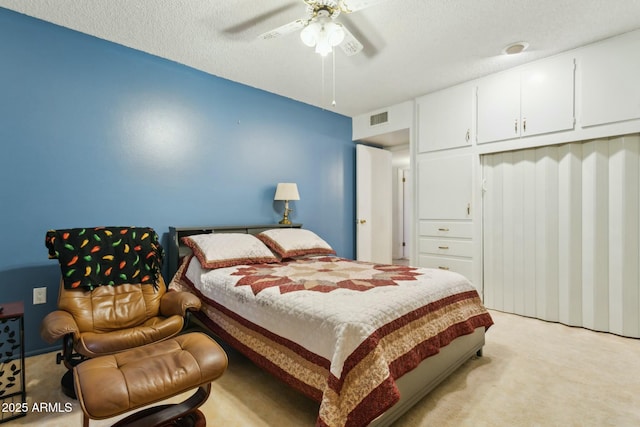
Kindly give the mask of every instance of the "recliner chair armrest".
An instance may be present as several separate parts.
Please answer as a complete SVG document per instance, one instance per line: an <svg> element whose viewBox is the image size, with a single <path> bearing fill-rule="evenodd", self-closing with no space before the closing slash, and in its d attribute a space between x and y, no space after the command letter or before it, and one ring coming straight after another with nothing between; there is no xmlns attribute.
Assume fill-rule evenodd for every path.
<svg viewBox="0 0 640 427"><path fill-rule="evenodd" d="M47 342L51 344L52 343L68 334L76 334L80 332L76 322L71 314L65 311L58 310L48 314L42 321L40 331L41 337Z"/></svg>
<svg viewBox="0 0 640 427"><path fill-rule="evenodd" d="M184 317L188 310L195 311L199 311L201 306L201 302L199 298L191 293L178 291L170 291L163 295L160 301L160 313L164 316L179 315Z"/></svg>

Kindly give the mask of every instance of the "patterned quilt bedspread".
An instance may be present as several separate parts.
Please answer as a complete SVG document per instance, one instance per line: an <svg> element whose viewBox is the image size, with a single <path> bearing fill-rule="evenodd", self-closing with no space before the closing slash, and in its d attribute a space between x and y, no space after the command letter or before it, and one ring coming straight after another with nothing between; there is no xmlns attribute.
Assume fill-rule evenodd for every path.
<svg viewBox="0 0 640 427"><path fill-rule="evenodd" d="M198 261L187 258L171 283L171 289L192 291L204 301L203 310L213 331L260 366L320 403L317 426L364 426L395 404L400 397L394 381L459 336L471 333L478 327L488 328L494 322L482 304L476 290L462 275L441 270L366 263L329 256L316 256L273 264L246 265L210 270L202 269Z"/></svg>

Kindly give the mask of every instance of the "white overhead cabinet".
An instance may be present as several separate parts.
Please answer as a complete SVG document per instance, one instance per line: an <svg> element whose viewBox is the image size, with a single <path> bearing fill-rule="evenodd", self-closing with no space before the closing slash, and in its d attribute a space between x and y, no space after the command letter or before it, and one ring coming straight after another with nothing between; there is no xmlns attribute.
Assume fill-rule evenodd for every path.
<svg viewBox="0 0 640 427"><path fill-rule="evenodd" d="M416 104L418 119L418 152L425 152L469 146L472 144L473 110L475 99L475 86L467 85L456 86L418 98Z"/></svg>
<svg viewBox="0 0 640 427"><path fill-rule="evenodd" d="M574 99L575 63L572 57L557 57L535 63L528 66L493 75L479 80L477 94L477 143L486 143L574 129Z"/></svg>
<svg viewBox="0 0 640 427"><path fill-rule="evenodd" d="M581 121L583 126L592 126L631 120L640 118L640 37L631 33L629 36L603 42L586 49L581 59L581 82L582 100L581 104L582 114Z"/></svg>

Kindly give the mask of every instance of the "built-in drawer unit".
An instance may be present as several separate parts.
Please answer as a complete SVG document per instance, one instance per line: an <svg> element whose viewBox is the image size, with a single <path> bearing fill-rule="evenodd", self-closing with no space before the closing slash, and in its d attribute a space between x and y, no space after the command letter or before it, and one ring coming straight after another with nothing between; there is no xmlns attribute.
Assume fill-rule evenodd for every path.
<svg viewBox="0 0 640 427"><path fill-rule="evenodd" d="M420 254L419 259L420 266L430 268L436 268L444 270L453 271L461 274L470 280L473 273L473 263L471 259L462 259L439 256L424 255Z"/></svg>
<svg viewBox="0 0 640 427"><path fill-rule="evenodd" d="M473 223L469 221L428 221L424 220L419 222L418 261L421 267L436 268L457 272L473 281Z"/></svg>

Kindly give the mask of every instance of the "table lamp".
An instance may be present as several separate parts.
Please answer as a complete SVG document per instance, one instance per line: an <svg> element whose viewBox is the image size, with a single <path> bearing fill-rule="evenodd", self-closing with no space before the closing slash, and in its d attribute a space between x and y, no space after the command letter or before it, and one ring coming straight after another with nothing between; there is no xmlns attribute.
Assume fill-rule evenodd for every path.
<svg viewBox="0 0 640 427"><path fill-rule="evenodd" d="M277 186L274 198L274 200L278 201L282 200L285 202L284 213L282 220L278 222L281 224L290 225L291 223L288 217L289 213L292 211L289 207L289 200L300 200L298 189L296 183L278 183Z"/></svg>

